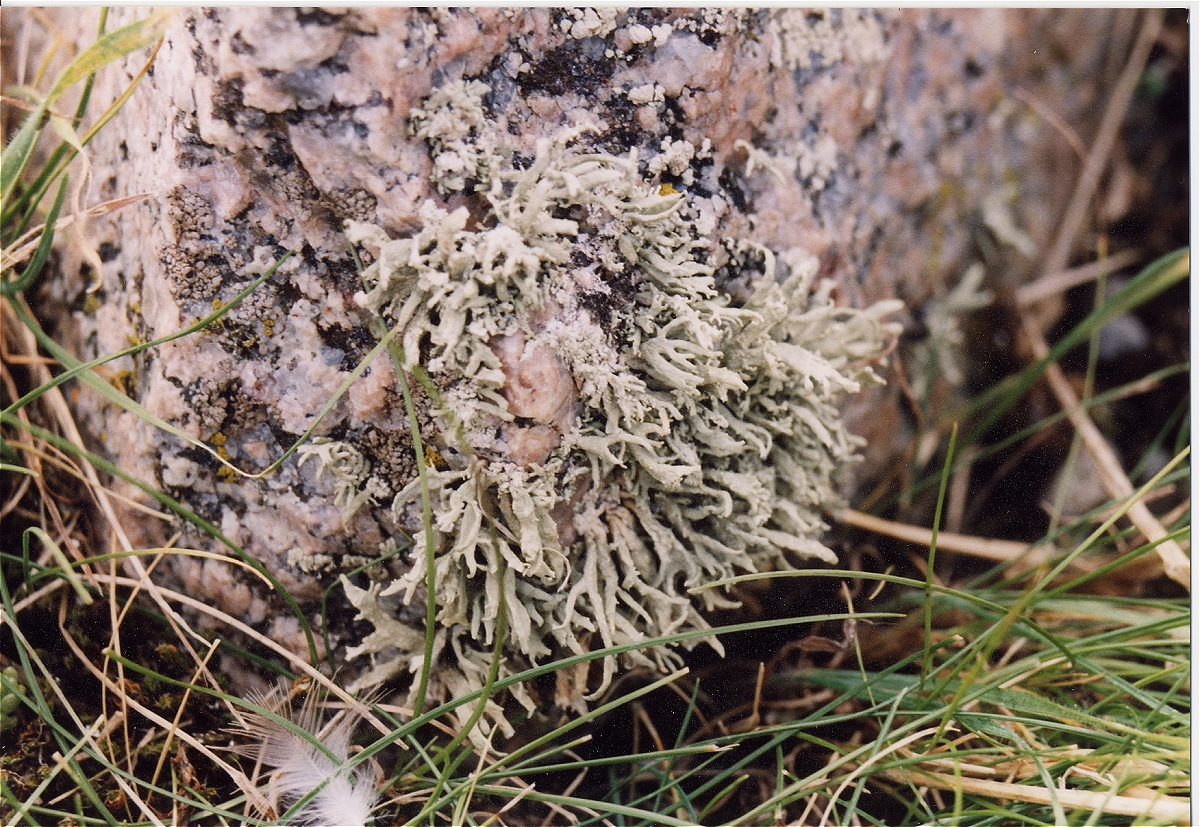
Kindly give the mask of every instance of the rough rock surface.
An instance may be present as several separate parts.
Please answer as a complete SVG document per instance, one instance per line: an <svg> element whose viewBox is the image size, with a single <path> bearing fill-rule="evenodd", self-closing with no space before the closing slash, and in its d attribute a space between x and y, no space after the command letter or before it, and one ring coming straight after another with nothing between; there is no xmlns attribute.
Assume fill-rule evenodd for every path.
<svg viewBox="0 0 1200 827"><path fill-rule="evenodd" d="M491 174L487 156L435 145L413 115L442 89L465 78L487 85L474 118L508 140L514 156L535 157L539 142L574 124L594 124L593 148L620 156L637 147L646 179L705 203L703 233L742 239L778 254L805 249L836 284L839 303L857 307L895 296L917 309L985 254L1012 288L1029 274L1068 197L1078 160L1065 142L1046 139L1051 127L1013 95L1038 99L1087 141L1098 119L1104 91L1133 33L1130 13L1098 10L745 10L367 9L180 9L153 69L115 123L92 145L95 201L149 190L154 196L89 229L105 263L99 292L84 295L93 275L69 248L62 279L47 290L71 309L63 330L85 358L172 333L228 300L288 249L299 252L217 327L117 364L132 398L246 470L263 469L298 439L376 341L355 295L363 287L342 226L348 219L376 224L395 239L417 231L426 199L482 218L488 205L472 183ZM265 480L241 480L203 452L85 395L78 406L81 422L123 468L179 498L272 570L311 609L336 572L367 561L404 528L385 507L367 504L347 519L319 463L290 461ZM382 357L339 398L315 436L351 441L393 492L412 481L415 469L401 394L388 361ZM302 639L271 597L218 562L178 557L171 574L196 594L281 638ZM850 406L851 420L870 440L869 467L894 451L899 409L878 392ZM713 245L722 291L745 302L762 270ZM101 76L96 96L110 100L141 64L137 58ZM95 30L90 11L56 10L57 23L83 40ZM154 520L140 522L145 544L160 544L172 528ZM496 342L504 364L521 363L520 341ZM431 425L428 401L417 388L422 430ZM547 429L564 400L551 412L526 412ZM333 630L337 647L355 641L344 625ZM139 13L121 8L110 19L110 29ZM399 617L415 621L420 599ZM207 542L186 532L182 545ZM393 559L392 577L407 568Z"/></svg>

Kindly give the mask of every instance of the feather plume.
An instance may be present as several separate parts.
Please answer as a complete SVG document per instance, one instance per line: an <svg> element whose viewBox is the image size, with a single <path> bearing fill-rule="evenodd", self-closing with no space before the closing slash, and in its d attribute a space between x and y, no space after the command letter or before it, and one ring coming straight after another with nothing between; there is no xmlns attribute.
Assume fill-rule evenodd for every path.
<svg viewBox="0 0 1200 827"><path fill-rule="evenodd" d="M239 722L236 730L249 738L249 743L235 750L270 772L265 787L266 799L279 814L316 790L315 794L288 823L315 827L367 827L376 798L376 763L350 766L351 742L362 715L349 708L325 724L321 710L326 693L315 687L308 691L299 710L293 708L292 697L286 685L280 684L264 694L251 695L246 699L267 713L241 708L234 710Z"/></svg>

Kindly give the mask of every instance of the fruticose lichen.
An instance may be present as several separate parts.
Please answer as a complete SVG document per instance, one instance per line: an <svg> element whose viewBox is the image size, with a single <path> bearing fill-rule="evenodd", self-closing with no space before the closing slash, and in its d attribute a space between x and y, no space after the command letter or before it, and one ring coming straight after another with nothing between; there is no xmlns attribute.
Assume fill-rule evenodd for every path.
<svg viewBox="0 0 1200 827"><path fill-rule="evenodd" d="M697 228L712 226L687 195L655 180L670 160L640 167L635 149L623 157L588 150L591 126L575 126L540 142L524 169L495 150L502 140L478 121L467 131L449 113L473 110L485 88L473 81L435 96L414 115L413 126L430 143L438 182L451 191L470 176L491 207L480 222L465 207L449 210L427 201L420 210L420 230L394 240L377 226L349 221L347 236L373 256L357 301L398 331L407 370L422 366L437 386L441 431L424 435L445 460L429 470L436 558L437 652L452 651L434 673L435 690L464 692L482 685L502 609L507 633L502 675L549 658L709 627L702 612L736 604L718 590L688 590L735 573L791 568L809 559L836 561L820 540L823 511L839 502L831 480L859 444L840 422L837 401L877 378L870 365L896 330L883 319L900 304L885 301L863 311L835 306L832 281L817 281L818 261L800 249L777 255L754 244L703 237ZM421 665L415 636L383 634L392 608L424 598L424 537L418 536L407 575L366 590L348 587L351 600L378 630L351 654L375 659L365 684ZM338 502L348 511L379 495L361 455L327 442L309 449L338 479ZM756 289L740 307L718 289L715 262L721 249L763 263ZM671 648L652 646L603 660L603 673L588 699L605 690L619 662L665 668L679 661ZM393 497L392 514L420 533L420 487L415 480Z"/></svg>
<svg viewBox="0 0 1200 827"><path fill-rule="evenodd" d="M966 380L961 366L968 362L964 352L966 345L961 319L991 304L994 295L982 287L985 271L983 264L975 261L958 282L949 292L940 288L924 307L923 322L928 335L913 348L911 360L911 387L915 398L926 404L934 382L941 379L951 388L958 388Z"/></svg>
<svg viewBox="0 0 1200 827"><path fill-rule="evenodd" d="M377 504L378 498L387 495L387 486L378 476L370 475L371 468L365 457L354 447L343 442L336 442L324 437L318 437L298 448L299 466L311 459L318 459L318 480L327 470L335 480L334 502L343 509L343 524L347 523L362 506L368 504Z"/></svg>

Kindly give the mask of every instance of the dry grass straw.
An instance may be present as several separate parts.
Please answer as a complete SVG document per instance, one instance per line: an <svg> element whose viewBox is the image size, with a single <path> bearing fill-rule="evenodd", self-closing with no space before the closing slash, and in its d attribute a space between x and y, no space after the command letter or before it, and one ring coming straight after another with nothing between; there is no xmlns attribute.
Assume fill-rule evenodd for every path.
<svg viewBox="0 0 1200 827"><path fill-rule="evenodd" d="M1049 806L1057 803L1065 810L1078 810L1093 814L1127 816L1163 823L1190 824L1190 802L1148 791L1135 795L1037 787L1020 782L1037 776L1037 769L1027 758L994 767L973 765L963 762L947 767L942 763L923 761L911 767L883 770L880 775L890 780L926 788L965 793L991 798L999 802L1018 801ZM1062 755L1078 761L1078 772L1086 772L1086 750L1084 755ZM1121 774L1110 769L1105 774L1116 787ZM1015 780L997 780L976 775L1005 775ZM1096 766L1105 766L1104 761L1096 761Z"/></svg>
<svg viewBox="0 0 1200 827"><path fill-rule="evenodd" d="M1098 464L1104 486L1113 498L1124 498L1133 494L1134 489L1112 448L1091 419L1080 407L1078 397L1058 365L1050 362L1046 370L1047 381L1083 442ZM1157 551L1167 576L1184 588L1190 590L1190 560L1179 544L1168 536L1166 531L1144 502L1138 500L1129 508L1129 518L1149 541L1157 543ZM1022 330L1036 358L1043 359L1049 354L1049 347L1027 318L1022 318Z"/></svg>
<svg viewBox="0 0 1200 827"><path fill-rule="evenodd" d="M1090 212L1100 178L1108 164L1120 129L1138 83L1163 26L1162 10L1148 9L1143 15L1142 27L1123 71L1109 99L1095 139L1087 155L1070 203L1044 264L1043 281L1065 269L1081 229ZM1079 407L1079 400L1057 364L1049 364L1045 375L1057 399L1101 469L1103 483L1112 497L1123 498L1132 494L1133 488L1111 448L1091 420ZM1190 561L1177 542L1167 537L1166 532L1143 503L1137 502L1130 509L1130 519L1150 542L1159 542L1158 549L1166 575L1186 589L1190 589ZM1044 359L1049 351L1039 319L1028 310L1021 316L1022 334L1036 359Z"/></svg>

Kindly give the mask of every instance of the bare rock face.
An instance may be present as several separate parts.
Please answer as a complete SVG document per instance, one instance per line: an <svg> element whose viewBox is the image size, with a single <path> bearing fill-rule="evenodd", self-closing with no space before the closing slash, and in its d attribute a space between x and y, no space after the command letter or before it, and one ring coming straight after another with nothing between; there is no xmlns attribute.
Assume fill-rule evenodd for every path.
<svg viewBox="0 0 1200 827"><path fill-rule="evenodd" d="M316 441L264 479L244 479L206 453L125 412L81 398L79 418L120 466L176 497L263 563L310 610L336 574L376 558L421 528L412 440L394 365L385 352L341 391L378 339L371 324L412 325L402 369L427 368L432 385L412 384L439 511L440 582L459 585L443 596L442 660L461 664L442 679L443 692L470 686L492 633L501 594L475 567L503 578L512 628L536 642L511 646L518 661L703 625L681 585L819 552L820 510L835 499L829 479L854 446L835 431L833 402L868 380L872 359L890 335L882 312L861 317L833 312L899 297L912 309L961 277L984 246L1018 284L1055 228L1078 161L1015 94L1037 99L1088 140L1111 64L1131 35L1130 13L1095 10L673 10L181 8L149 77L91 149L96 201L149 190L154 196L90 228L105 264L97 302L83 302L90 275L68 249L62 279L47 288L72 308L62 328L84 359L172 333L213 311L291 249L296 254L218 324L120 363L131 397L244 471L263 470L314 425ZM376 585L347 591L378 631L358 650L382 677L410 668L412 623L424 612L420 555L400 555L370 570ZM217 562L175 557L169 577L277 637L300 637L269 594ZM769 433L754 467L736 465L755 437L711 402L801 419L829 435L810 485L783 435ZM771 548L754 552L751 539L719 536L695 570L666 562L689 522L743 519ZM870 439L872 462L895 450L896 407L878 390L850 408L855 429ZM510 536L456 544L471 510L460 479L475 462L497 470L472 502ZM598 384L606 346L660 409L660 432L633 413L639 392ZM802 369L749 364L776 344L821 356ZM595 586L573 588L602 541L615 548ZM694 462L666 447L681 428L708 447ZM140 64L101 75L96 98L112 98ZM173 527L131 516L146 544L159 544ZM95 24L77 10L58 10L59 21L89 37ZM433 397L472 429L462 447ZM820 317L834 349L793 324ZM827 369L811 404L792 390ZM359 644L345 625L331 630L336 648ZM776 274L801 295L767 296ZM188 528L181 545L212 543ZM138 11L115 10L110 29Z"/></svg>

